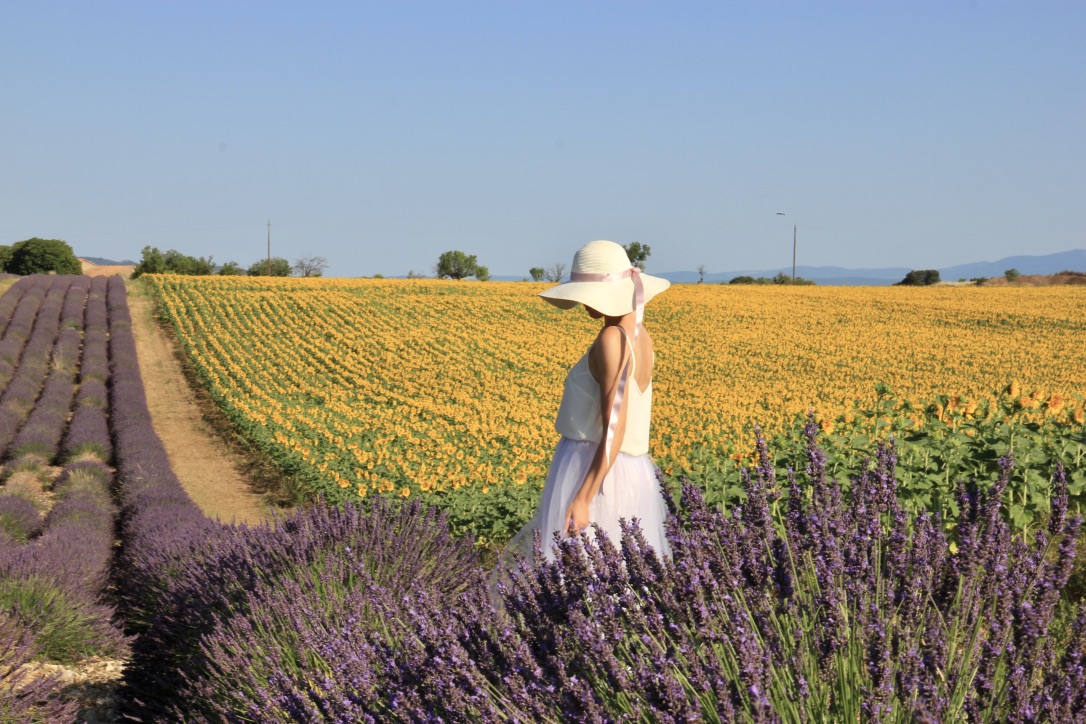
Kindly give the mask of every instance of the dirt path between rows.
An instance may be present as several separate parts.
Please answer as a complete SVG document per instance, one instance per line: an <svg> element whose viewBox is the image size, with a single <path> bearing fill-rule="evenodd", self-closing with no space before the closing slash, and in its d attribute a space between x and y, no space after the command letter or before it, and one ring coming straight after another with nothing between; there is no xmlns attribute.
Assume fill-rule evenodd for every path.
<svg viewBox="0 0 1086 724"><path fill-rule="evenodd" d="M206 515L224 522L261 523L267 514L261 497L240 472L239 466L213 428L207 423L183 372L175 343L154 321L154 302L142 286L128 283L128 296L139 363L154 428L164 445L172 468L186 491Z"/></svg>

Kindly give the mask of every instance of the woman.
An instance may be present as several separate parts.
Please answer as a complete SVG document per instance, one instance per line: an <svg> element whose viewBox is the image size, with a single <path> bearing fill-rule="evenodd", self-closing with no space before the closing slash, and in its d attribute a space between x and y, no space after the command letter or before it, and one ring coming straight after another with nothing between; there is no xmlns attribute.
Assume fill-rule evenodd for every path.
<svg viewBox="0 0 1086 724"><path fill-rule="evenodd" d="M546 555L552 559L552 535L572 536L584 531L594 535L591 524L598 525L617 546L621 539L620 519L638 520L647 542L661 555L671 555L664 529L666 506L655 476L655 465L648 454L652 370L654 362L652 339L642 324L644 304L669 286L668 280L644 274L631 264L622 246L609 241L593 241L581 248L574 256L570 281L542 292L541 296L556 307L568 309L583 305L593 319L604 319L604 325L591 347L568 373L555 427L562 436L557 446L536 515L511 541L505 554L530 555L534 531L540 530Z"/></svg>

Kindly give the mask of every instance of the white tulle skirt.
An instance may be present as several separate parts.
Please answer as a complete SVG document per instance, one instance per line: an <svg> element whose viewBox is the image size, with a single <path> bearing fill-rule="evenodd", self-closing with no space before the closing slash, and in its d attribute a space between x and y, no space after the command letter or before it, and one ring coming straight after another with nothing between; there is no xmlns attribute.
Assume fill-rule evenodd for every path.
<svg viewBox="0 0 1086 724"><path fill-rule="evenodd" d="M671 553L665 533L667 508L655 474L656 466L648 454L634 456L620 452L602 485L600 494L590 503L589 522L599 526L617 547L621 542L620 520L637 520L647 543L661 556L670 557ZM565 525L565 515L584 480L597 450L598 442L578 441L562 437L557 445L536 515L514 537L506 547L502 560L507 564L519 555L531 559L534 531L540 530L544 553L553 560L553 532L562 532ZM590 537L596 535L591 525L587 531Z"/></svg>

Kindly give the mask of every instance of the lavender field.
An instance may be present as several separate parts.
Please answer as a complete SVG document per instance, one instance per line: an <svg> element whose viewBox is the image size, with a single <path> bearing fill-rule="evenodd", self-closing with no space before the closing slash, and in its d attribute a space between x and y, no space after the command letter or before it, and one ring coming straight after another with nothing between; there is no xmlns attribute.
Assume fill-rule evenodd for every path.
<svg viewBox="0 0 1086 724"><path fill-rule="evenodd" d="M707 504L700 489L684 480L660 480L675 497L668 526L673 558L660 560L631 524L621 541L562 540L552 561L538 548L534 559L492 574L471 537L452 537L444 514L418 504L374 497L366 506L314 504L266 526L224 525L207 518L184 492L150 423L122 279L39 276L20 279L0 301L0 722L84 720L55 677L34 676L34 663L113 657L127 660L120 696L125 720L234 722L535 721L888 721L1082 721L1086 715L1086 613L1080 608L1081 575L1075 561L1081 521L1070 514L1064 466L1052 464L1044 521L1022 529L1007 515L1005 493L1015 471L1012 455L999 451L997 480L958 484L953 524L902 504L895 445L874 443L847 486L828 473L816 423L810 420L799 443L802 456L782 480L764 441L756 440L757 460L742 475L742 502L726 510Z"/></svg>

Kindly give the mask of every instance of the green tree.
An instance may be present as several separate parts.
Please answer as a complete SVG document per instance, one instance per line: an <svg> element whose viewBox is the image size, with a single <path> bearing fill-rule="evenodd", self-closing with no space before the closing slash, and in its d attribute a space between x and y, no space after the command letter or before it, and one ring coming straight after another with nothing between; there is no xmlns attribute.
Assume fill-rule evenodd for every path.
<svg viewBox="0 0 1086 724"><path fill-rule="evenodd" d="M904 279L895 285L912 286L926 286L938 283L941 279L938 270L914 270L907 273Z"/></svg>
<svg viewBox="0 0 1086 724"><path fill-rule="evenodd" d="M12 245L12 255L5 268L11 273L22 275L53 272L60 274L82 274L82 265L76 257L70 245L61 240L45 239L35 237Z"/></svg>
<svg viewBox="0 0 1086 724"><path fill-rule="evenodd" d="M478 265L476 256L467 254L458 250L452 250L441 254L437 263L434 268L435 274L439 279L449 278L458 280L473 276L480 278L480 272L489 279L489 273L486 267Z"/></svg>
<svg viewBox="0 0 1086 724"><path fill-rule="evenodd" d="M651 249L649 245L640 243L636 241L623 246L631 263L639 269L644 270L647 259L651 253Z"/></svg>
<svg viewBox="0 0 1086 724"><path fill-rule="evenodd" d="M291 276L292 270L292 266L286 259L279 257L272 257L270 261L271 272L271 276L280 277L284 277ZM246 273L250 276L268 276L269 261L266 258L253 263L248 269Z"/></svg>
<svg viewBox="0 0 1086 724"><path fill-rule="evenodd" d="M529 271L531 277L533 281L538 282L543 280L545 274L545 270L540 267L532 267Z"/></svg>
<svg viewBox="0 0 1086 724"><path fill-rule="evenodd" d="M1017 281L1020 277L1020 272L1016 268L1012 268L1005 271L1005 277L1008 282L1013 282Z"/></svg>
<svg viewBox="0 0 1086 724"><path fill-rule="evenodd" d="M131 276L132 279L136 279L145 274L151 274L166 273L166 268L165 257L159 249L149 246L145 246L141 252L141 260L135 267Z"/></svg>
<svg viewBox="0 0 1086 724"><path fill-rule="evenodd" d="M755 283L755 279L748 275L741 275L733 278L727 283L737 285L750 285Z"/></svg>
<svg viewBox="0 0 1086 724"><path fill-rule="evenodd" d="M485 282L490 280L490 276L489 272L488 267L479 264L476 268L475 276L477 280Z"/></svg>
<svg viewBox="0 0 1086 724"><path fill-rule="evenodd" d="M13 254L13 247L10 245L0 245L0 272L7 272L7 267Z"/></svg>
<svg viewBox="0 0 1086 724"><path fill-rule="evenodd" d="M225 276L230 276L243 275L244 271L236 261L229 261L221 266L217 274Z"/></svg>

